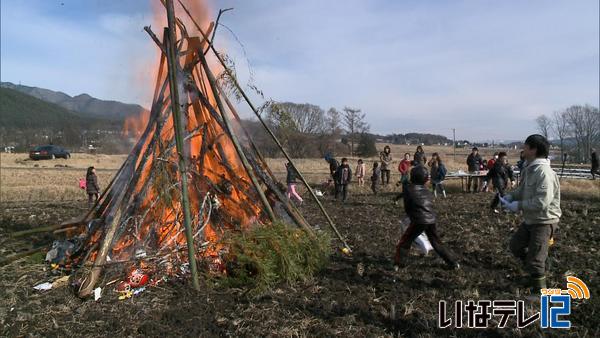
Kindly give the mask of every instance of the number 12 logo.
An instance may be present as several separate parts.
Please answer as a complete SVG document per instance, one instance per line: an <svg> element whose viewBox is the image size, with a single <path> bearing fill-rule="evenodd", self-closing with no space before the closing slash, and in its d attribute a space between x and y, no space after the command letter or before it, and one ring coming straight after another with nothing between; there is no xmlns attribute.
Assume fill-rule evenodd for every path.
<svg viewBox="0 0 600 338"><path fill-rule="evenodd" d="M570 321L565 319L561 320L558 316L565 316L571 313L571 295L541 295L541 328L557 328L570 329L571 325ZM551 303L559 303L562 305L556 306L550 306Z"/></svg>

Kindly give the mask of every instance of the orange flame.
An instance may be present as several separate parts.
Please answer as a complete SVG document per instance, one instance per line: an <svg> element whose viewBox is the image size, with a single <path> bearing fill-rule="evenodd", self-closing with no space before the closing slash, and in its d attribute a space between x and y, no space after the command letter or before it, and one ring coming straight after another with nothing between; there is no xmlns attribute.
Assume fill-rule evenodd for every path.
<svg viewBox="0 0 600 338"><path fill-rule="evenodd" d="M187 153L183 154L188 164L191 210L197 228L204 226L202 233L203 240L210 243L201 254L207 257L216 257L223 247L218 243L224 227L228 228L245 229L255 222L265 221L262 208L252 190L248 173L244 169L233 144L226 131L215 120L212 114L192 93L180 98L181 102L186 102L182 114L185 118ZM174 134L172 116L163 121L162 130L146 140L136 164L141 174L135 184L134 194L139 201L140 212L126 221L129 230L120 236L112 251L112 259L127 260L133 255L137 246L151 244L158 255L170 252L177 256L180 250L186 246L186 238L184 234L182 210L178 185L181 176L178 166L179 156L174 147ZM194 69L190 74L193 83L206 97L212 107L217 107L215 98L203 69L194 60L193 51L200 51L207 46L192 20L186 15L179 3L175 0L175 12L188 30L189 37L200 37L183 40L182 49L192 51L181 55L178 61L185 69L188 65ZM209 35L213 28L209 16L209 9L205 1L184 0L183 2L205 34ZM140 137L150 121L150 112L145 110L140 115L126 119L122 133L131 137ZM166 13L162 4L153 0L154 27L163 27L166 22ZM159 87L167 80L165 64L159 53L156 64L153 68ZM212 73L219 74L223 68L213 59L207 59ZM218 199L219 210L206 195L210 192ZM155 32L162 42L163 29ZM211 207L213 217L207 219L207 211ZM168 98L170 90L167 86L164 96ZM178 40L184 37L178 28ZM164 107L170 107L170 102L163 102ZM151 150L148 156L144 155L146 150Z"/></svg>

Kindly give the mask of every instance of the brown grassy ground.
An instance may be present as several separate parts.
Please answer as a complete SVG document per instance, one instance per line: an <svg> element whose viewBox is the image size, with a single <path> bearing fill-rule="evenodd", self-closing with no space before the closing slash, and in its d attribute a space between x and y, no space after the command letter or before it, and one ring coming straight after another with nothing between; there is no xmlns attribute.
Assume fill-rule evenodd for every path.
<svg viewBox="0 0 600 338"><path fill-rule="evenodd" d="M91 165L96 167L101 187L105 186L110 180L126 157L125 155L105 155L73 154L71 159L67 160L62 159L38 161L29 161L26 154L0 154L0 201L55 201L82 200L86 198L85 194L78 186L78 180L85 177L86 168ZM594 182L589 180L565 180L561 184L563 194L588 199L600 199L600 179ZM318 183L328 180L328 164L322 159L310 158L294 160L299 169L310 182ZM446 157L446 163L450 171L461 169L465 170L464 159L467 155L467 149L457 154L457 162L452 161L451 155L452 147L425 147L426 155L436 151ZM269 166L280 178L284 178L285 172L285 159L281 158L266 159ZM392 167L396 168L402 153L415 150L413 146L401 146L393 145L392 152L394 160ZM510 153L510 163L517 163L513 156L518 156L517 150ZM392 180L396 182L399 178L397 171L392 170ZM368 172L372 162L378 158L366 158ZM494 150L485 150L484 156L491 157ZM350 158L350 164L354 167L358 158ZM452 185L457 182L447 182Z"/></svg>
<svg viewBox="0 0 600 338"><path fill-rule="evenodd" d="M456 156L454 154L452 146L423 146L427 159L436 151L442 158L449 170L465 169L466 165L466 157L471 153L470 148L460 148L456 149ZM393 160L392 167L396 168L406 152L410 153L412 159L417 146L411 145L399 145L379 143L376 148L382 151L386 144L390 146ZM493 156L494 152L505 151L508 155L509 163L516 163L519 158L519 154L520 150L501 148L487 148L480 150L480 154L484 159L489 159ZM327 171L327 167L323 165L323 159L302 159L298 160L300 169L307 172ZM374 157L362 158L367 163L369 168L374 161L379 161L378 155ZM273 159L272 162L275 166L283 167L283 159ZM351 163L356 163L359 157L348 157ZM282 163L278 165L278 161Z"/></svg>
<svg viewBox="0 0 600 338"><path fill-rule="evenodd" d="M85 199L86 195L78 186L79 178L85 178L86 170L90 165L97 168L100 184L107 184L126 157L125 155L105 155L73 154L69 160L62 159L35 161L29 160L27 154L8 154L2 153L0 157L0 202L13 201L56 201Z"/></svg>

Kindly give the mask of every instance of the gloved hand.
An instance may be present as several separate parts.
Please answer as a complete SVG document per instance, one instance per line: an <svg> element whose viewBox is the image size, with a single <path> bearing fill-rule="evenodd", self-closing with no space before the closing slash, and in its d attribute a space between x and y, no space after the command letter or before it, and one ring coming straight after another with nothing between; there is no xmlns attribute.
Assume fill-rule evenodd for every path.
<svg viewBox="0 0 600 338"><path fill-rule="evenodd" d="M514 201L504 205L505 208L512 212L518 212L518 202L516 201Z"/></svg>
<svg viewBox="0 0 600 338"><path fill-rule="evenodd" d="M516 182L515 181L511 181L511 187L515 188L514 187L516 186Z"/></svg>

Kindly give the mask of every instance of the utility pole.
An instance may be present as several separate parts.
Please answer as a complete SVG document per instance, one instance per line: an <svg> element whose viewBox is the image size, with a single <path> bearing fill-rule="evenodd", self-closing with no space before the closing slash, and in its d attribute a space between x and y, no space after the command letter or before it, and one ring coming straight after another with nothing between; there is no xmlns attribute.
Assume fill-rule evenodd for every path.
<svg viewBox="0 0 600 338"><path fill-rule="evenodd" d="M455 163L456 159L456 140L455 133L456 129L455 128L451 129L453 130L453 160Z"/></svg>

